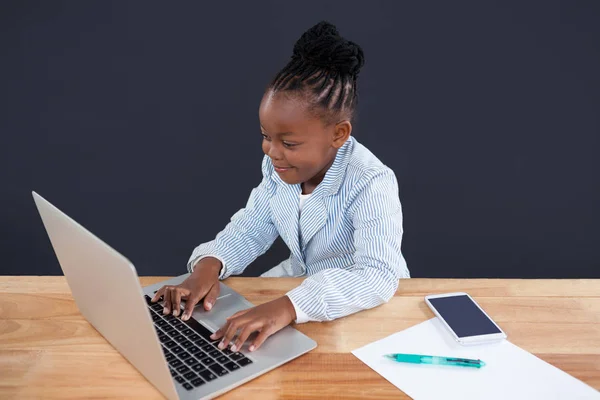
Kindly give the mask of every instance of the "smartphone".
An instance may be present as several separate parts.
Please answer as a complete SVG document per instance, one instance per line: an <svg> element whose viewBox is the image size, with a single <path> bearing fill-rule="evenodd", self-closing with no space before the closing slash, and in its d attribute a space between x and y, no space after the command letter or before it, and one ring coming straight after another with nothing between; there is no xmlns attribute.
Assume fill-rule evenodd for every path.
<svg viewBox="0 0 600 400"><path fill-rule="evenodd" d="M442 322L453 336L455 340L461 344L466 345L498 341L507 338L506 334L499 327L467 293L459 292L454 293L429 295L424 298L429 307Z"/></svg>

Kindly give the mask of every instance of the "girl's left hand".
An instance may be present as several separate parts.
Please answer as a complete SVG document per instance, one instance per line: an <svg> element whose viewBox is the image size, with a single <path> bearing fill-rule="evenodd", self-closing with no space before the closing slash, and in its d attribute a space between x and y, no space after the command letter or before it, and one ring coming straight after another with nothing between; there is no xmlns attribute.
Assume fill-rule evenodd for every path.
<svg viewBox="0 0 600 400"><path fill-rule="evenodd" d="M280 298L246 310L239 311L227 319L227 323L210 337L214 340L223 338L219 345L220 350L226 348L234 338L239 331L236 339L231 347L231 351L239 351L251 333L258 331L259 333L249 348L250 352L258 349L269 336L277 332L289 324L296 319L295 310L291 301L286 295Z"/></svg>

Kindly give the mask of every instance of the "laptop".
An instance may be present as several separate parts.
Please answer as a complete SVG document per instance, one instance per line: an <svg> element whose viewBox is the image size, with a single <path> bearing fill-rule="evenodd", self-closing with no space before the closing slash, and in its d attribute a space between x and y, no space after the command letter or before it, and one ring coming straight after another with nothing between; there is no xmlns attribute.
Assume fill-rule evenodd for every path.
<svg viewBox="0 0 600 400"><path fill-rule="evenodd" d="M198 306L189 320L184 322L173 316L163 316L161 303L150 303L151 299L159 288L167 284L175 285L183 281L189 274L184 275L142 288L135 268L130 261L36 193L32 192L38 210L75 301L82 314L96 329L168 399L209 399L224 393L285 363L315 348L316 342L290 326L269 337L258 350L247 352L248 342L237 352L217 349L218 341L213 341L208 337L223 325L227 317L236 312L254 306L241 295L220 282L220 295L210 312Z"/></svg>

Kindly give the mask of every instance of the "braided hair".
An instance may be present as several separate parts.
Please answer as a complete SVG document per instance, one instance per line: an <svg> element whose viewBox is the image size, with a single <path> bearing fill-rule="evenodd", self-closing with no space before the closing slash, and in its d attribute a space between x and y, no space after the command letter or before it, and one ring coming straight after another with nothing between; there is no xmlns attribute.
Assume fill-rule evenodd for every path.
<svg viewBox="0 0 600 400"><path fill-rule="evenodd" d="M273 79L268 88L275 93L280 92L292 93L301 95L307 102L311 111L324 120L327 124L338 122L341 117L352 118L357 105L357 78L360 70L364 63L364 55L360 46L341 37L335 26L323 20L305 32L295 44L292 57L288 63Z"/></svg>

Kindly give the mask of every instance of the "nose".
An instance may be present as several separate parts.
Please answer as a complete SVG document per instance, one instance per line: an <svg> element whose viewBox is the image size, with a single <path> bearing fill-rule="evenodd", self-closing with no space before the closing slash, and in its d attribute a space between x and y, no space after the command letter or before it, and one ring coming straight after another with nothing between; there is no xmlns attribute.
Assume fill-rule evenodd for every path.
<svg viewBox="0 0 600 400"><path fill-rule="evenodd" d="M278 160L282 158L282 154L280 150L277 145L271 142L268 147L267 152L266 152L269 157L274 160Z"/></svg>

